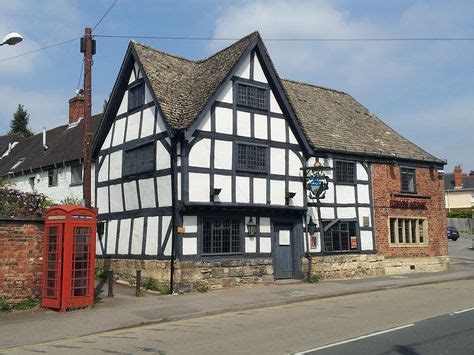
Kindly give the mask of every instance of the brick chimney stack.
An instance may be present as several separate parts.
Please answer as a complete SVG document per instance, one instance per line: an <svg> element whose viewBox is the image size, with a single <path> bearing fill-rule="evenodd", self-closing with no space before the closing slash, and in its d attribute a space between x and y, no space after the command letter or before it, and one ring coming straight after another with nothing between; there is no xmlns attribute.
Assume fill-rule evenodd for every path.
<svg viewBox="0 0 474 355"><path fill-rule="evenodd" d="M70 99L69 102L69 124L73 123L79 120L79 118L84 118L84 95L82 90L80 90L76 95L76 96Z"/></svg>
<svg viewBox="0 0 474 355"><path fill-rule="evenodd" d="M460 165L456 165L454 169L454 182L455 188L462 188L462 170Z"/></svg>

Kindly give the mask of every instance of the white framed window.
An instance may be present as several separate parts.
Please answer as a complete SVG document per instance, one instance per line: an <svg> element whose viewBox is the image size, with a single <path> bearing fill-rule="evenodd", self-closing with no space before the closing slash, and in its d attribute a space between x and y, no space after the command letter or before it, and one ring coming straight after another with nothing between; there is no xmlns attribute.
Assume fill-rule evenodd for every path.
<svg viewBox="0 0 474 355"><path fill-rule="evenodd" d="M78 185L82 184L82 165L73 165L75 166L71 166L71 185Z"/></svg>

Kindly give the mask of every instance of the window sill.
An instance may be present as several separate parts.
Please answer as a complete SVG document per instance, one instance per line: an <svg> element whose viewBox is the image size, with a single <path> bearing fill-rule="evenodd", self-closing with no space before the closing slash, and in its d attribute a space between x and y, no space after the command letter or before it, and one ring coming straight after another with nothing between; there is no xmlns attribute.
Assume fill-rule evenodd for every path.
<svg viewBox="0 0 474 355"><path fill-rule="evenodd" d="M416 193L405 192L401 192L399 193L392 193L391 196L394 197L399 197L412 198L427 199L431 199L431 196L425 195L419 195Z"/></svg>
<svg viewBox="0 0 474 355"><path fill-rule="evenodd" d="M70 183L70 185L69 186L71 187L84 185L83 184L82 180L81 182L74 183Z"/></svg>
<svg viewBox="0 0 474 355"><path fill-rule="evenodd" d="M428 247L429 243L409 244L401 244L403 243L398 244L394 243L396 244L389 243L389 247L400 248L424 248Z"/></svg>

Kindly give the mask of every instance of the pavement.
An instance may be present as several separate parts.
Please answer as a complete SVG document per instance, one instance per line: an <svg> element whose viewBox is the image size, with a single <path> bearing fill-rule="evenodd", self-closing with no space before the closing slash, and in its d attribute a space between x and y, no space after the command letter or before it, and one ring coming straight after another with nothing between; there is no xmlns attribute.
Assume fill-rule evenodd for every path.
<svg viewBox="0 0 474 355"><path fill-rule="evenodd" d="M166 295L146 294L142 297L134 297L134 289L115 284L114 290L115 296L110 298L106 296L106 290L98 295L98 301L94 307L63 313L42 309L31 311L7 313L0 314L0 351L10 348L53 341L137 326L199 317L223 313L247 310L346 295L459 280L474 279L474 250L468 258L453 259L448 271L437 273L414 273L403 275L340 280L325 280L315 284L301 283L281 284L219 290L206 293L195 293L180 295Z"/></svg>

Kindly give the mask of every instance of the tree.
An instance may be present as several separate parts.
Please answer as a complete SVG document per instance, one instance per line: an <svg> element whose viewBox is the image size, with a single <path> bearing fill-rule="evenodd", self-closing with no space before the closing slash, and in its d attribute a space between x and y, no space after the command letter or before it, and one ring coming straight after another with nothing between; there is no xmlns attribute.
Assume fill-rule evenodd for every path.
<svg viewBox="0 0 474 355"><path fill-rule="evenodd" d="M14 114L12 119L10 125L11 130L10 130L9 134L16 134L24 138L32 136L33 134L28 127L29 119L30 118L27 110L25 110L23 105L18 104L17 110Z"/></svg>

